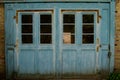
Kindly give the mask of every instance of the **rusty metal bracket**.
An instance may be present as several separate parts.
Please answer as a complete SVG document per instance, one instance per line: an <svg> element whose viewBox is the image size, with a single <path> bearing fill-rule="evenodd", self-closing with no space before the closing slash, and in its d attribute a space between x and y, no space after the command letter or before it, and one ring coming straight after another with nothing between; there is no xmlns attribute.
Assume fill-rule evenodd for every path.
<svg viewBox="0 0 120 80"><path fill-rule="evenodd" d="M96 45L97 43L96 48L97 53L98 52L100 48L101 47L102 47L100 43L99 38L96 39Z"/></svg>

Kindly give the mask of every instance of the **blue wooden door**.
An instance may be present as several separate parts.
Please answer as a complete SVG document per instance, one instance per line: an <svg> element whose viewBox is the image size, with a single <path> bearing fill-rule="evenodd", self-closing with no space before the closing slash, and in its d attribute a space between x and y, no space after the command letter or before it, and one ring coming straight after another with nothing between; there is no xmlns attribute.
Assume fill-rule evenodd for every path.
<svg viewBox="0 0 120 80"><path fill-rule="evenodd" d="M96 48L96 37L98 37L96 32L97 26L97 16L96 12L89 11L85 10L86 12L77 10L79 11L73 10L75 11L68 10L62 12L62 16L63 20L61 24L62 24L61 27L62 27L61 30L61 55L62 73L65 74L95 74L96 72L96 62L98 58L96 56L97 53Z"/></svg>
<svg viewBox="0 0 120 80"><path fill-rule="evenodd" d="M109 10L107 9L103 10L99 10L101 11L95 10L63 10L62 13L61 30L61 46L60 50L61 60L62 67L61 65L62 70L61 70L63 75L66 74L76 75L81 74L89 74L104 73L108 73L109 71L110 64L109 57L109 19L109 13L108 15ZM99 14L100 13L102 14Z"/></svg>
<svg viewBox="0 0 120 80"><path fill-rule="evenodd" d="M22 74L36 74L34 73L43 74L47 74L54 73L55 66L54 60L55 62L55 46L53 41L55 32L54 34L53 23L53 17L52 10L45 11L39 10L39 12L33 12L29 11L24 12L20 12L19 17L19 24L20 22L19 30L20 34L19 35L20 42L19 49L20 52L19 57L19 73Z"/></svg>
<svg viewBox="0 0 120 80"><path fill-rule="evenodd" d="M22 4L16 4L13 11L15 11L17 16L16 23L14 22L15 29L14 29L16 34L14 35L15 40L16 44L15 42L14 61L14 71L18 73L19 75L22 74L27 74L46 75L55 75L59 76L63 75L67 75L92 74L96 74L102 72L108 72L110 67L109 62L108 54L109 50L109 35L110 21L109 4L89 3L88 4L84 3L33 3L27 4L25 5L21 3ZM8 62L11 61L8 57Z"/></svg>

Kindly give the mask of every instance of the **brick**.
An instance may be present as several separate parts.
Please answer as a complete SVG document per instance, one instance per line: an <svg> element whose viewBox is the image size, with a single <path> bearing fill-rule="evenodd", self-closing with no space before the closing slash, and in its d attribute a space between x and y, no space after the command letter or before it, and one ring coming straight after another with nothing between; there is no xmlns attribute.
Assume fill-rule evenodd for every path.
<svg viewBox="0 0 120 80"><path fill-rule="evenodd" d="M115 49L115 70L120 71L120 1L117 1L116 6L117 13L116 14L116 32L115 35L116 33L115 44L116 44Z"/></svg>
<svg viewBox="0 0 120 80"><path fill-rule="evenodd" d="M4 52L5 48L4 43L5 42L4 39L5 41L4 36L4 5L2 4L0 4L0 75L4 75L5 71L5 50Z"/></svg>

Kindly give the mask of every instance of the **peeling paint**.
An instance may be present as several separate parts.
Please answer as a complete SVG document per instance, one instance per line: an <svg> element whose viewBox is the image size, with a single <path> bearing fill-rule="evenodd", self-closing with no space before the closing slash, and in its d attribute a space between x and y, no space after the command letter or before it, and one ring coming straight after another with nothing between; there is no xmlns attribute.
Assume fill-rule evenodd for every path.
<svg viewBox="0 0 120 80"><path fill-rule="evenodd" d="M98 37L96 40L97 47L96 45L96 52L99 52L100 46L101 48L100 42Z"/></svg>

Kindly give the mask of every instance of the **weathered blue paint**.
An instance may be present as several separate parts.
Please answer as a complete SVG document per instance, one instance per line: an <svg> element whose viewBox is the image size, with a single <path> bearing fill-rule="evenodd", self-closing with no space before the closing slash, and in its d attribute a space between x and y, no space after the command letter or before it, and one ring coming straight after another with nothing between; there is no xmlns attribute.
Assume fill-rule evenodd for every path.
<svg viewBox="0 0 120 80"><path fill-rule="evenodd" d="M14 2L110 2L115 0L3 0L1 1L0 2L4 3L3 2L5 3Z"/></svg>
<svg viewBox="0 0 120 80"><path fill-rule="evenodd" d="M106 73L113 70L114 60L114 14L114 8L115 4L114 2L110 2L110 3L62 3L6 3L5 6L5 27L6 39L5 37L6 43L5 42L6 48L6 64L7 78L8 78L13 74L11 73L16 73L17 75L24 74L39 74L39 75L43 74L48 75L52 75L56 74L56 75L58 79L60 75L69 74L96 74L99 72L106 72ZM46 12L45 13L35 12L19 12L18 15L18 23L17 21L17 17L16 18L13 16L17 16L16 12L18 10L53 10L53 14L51 11L53 23L52 29L53 29L52 37L53 39L52 44L47 45L49 44L43 45L45 44L39 44L39 37L36 36L40 35L39 33L40 28L39 30L40 23L39 19L40 15L38 14L45 14ZM76 42L75 44L67 45L63 44L62 39L62 34L63 30L62 23L62 16L67 12L61 12L61 10L74 10L73 14L75 14L75 18L76 24L75 22L76 28L75 26L76 35L76 39L75 37ZM89 14L87 13L94 14L94 24L95 28L94 29L95 33L94 44L82 44L82 15L85 14ZM33 33L34 37L33 40L33 44L21 44L21 15L23 14L32 14L34 18L33 19ZM79 10L98 10L99 12L99 18L97 12L83 12ZM110 43L110 50L112 53L112 55L110 59L108 58L109 46ZM99 50L96 50L97 45L98 46L101 45L101 47L99 47ZM99 23L98 21L97 19L99 19Z"/></svg>
<svg viewBox="0 0 120 80"><path fill-rule="evenodd" d="M6 72L8 76L11 76L12 72L13 74L14 68L14 58L15 50L14 46L15 42L15 36L14 32L15 34L14 30L15 32L14 20L12 16L14 15L13 12L13 8L11 4L10 6L6 6L4 7L8 9L5 9L5 18L6 16L5 21L5 44L6 48L5 46L5 51L6 55L5 53L6 57L6 65L9 65L7 66L6 67ZM12 23L8 21L10 21L14 22ZM7 14L8 13L10 14Z"/></svg>
<svg viewBox="0 0 120 80"><path fill-rule="evenodd" d="M115 44L114 46L115 42L115 2L113 2L115 1L111 2L110 7L111 11L110 9L111 16L110 14L110 24L111 22L110 27L110 50L111 54L110 63L110 67L109 65L110 69L110 72L113 72L114 66L114 58L115 48Z"/></svg>

